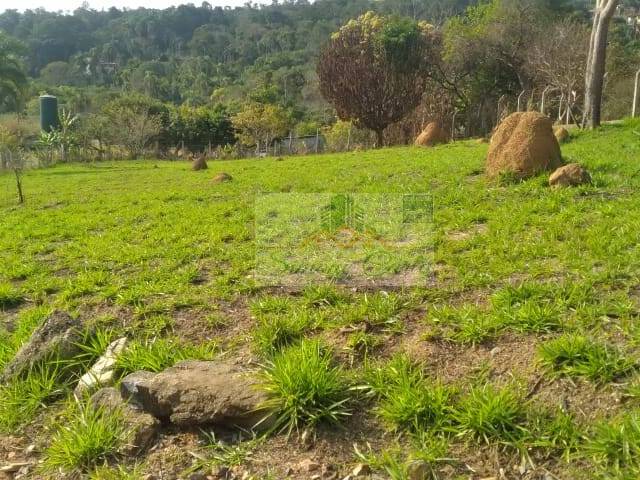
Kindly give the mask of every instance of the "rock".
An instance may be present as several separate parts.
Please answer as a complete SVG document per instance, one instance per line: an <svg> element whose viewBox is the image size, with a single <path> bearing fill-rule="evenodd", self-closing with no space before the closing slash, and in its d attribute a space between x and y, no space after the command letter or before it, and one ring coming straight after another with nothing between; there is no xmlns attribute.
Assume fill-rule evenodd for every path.
<svg viewBox="0 0 640 480"><path fill-rule="evenodd" d="M126 337L122 337L109 345L104 353L96 362L89 371L84 374L80 379L75 389L75 393L78 397L87 392L101 386L110 386L114 383L115 369L118 357L125 349L128 341Z"/></svg>
<svg viewBox="0 0 640 480"><path fill-rule="evenodd" d="M554 129L554 134L559 143L564 143L569 140L570 136L569 132L566 128L562 127L558 127Z"/></svg>
<svg viewBox="0 0 640 480"><path fill-rule="evenodd" d="M540 113L534 112L517 112L508 116L497 128L491 139L485 168L488 176L495 177L504 173L511 174L518 178L526 178L544 171L552 170L562 166L562 159L559 144L553 133L551 120Z"/></svg>
<svg viewBox="0 0 640 480"><path fill-rule="evenodd" d="M355 477L360 477L370 475L371 471L371 469L369 465L363 463L359 463L352 471L352 476Z"/></svg>
<svg viewBox="0 0 640 480"><path fill-rule="evenodd" d="M559 168L552 173L549 179L549 185L553 187L561 187L576 186L591 183L592 180L590 175L587 170L577 163L571 163Z"/></svg>
<svg viewBox="0 0 640 480"><path fill-rule="evenodd" d="M259 428L268 428L273 424L269 421L262 421L269 413L261 406L267 399L266 395L258 390L248 371L235 364L225 360L207 361L198 361L186 360L157 374L146 372L137 372L126 377L121 383L121 392L123 396L157 418L168 421L178 426L189 427L207 425L214 425L250 429L255 427L260 422Z"/></svg>
<svg viewBox="0 0 640 480"><path fill-rule="evenodd" d="M318 471L321 469L321 465L318 463L310 459L305 459L300 462L297 467L297 471L300 472L305 473L309 473Z"/></svg>
<svg viewBox="0 0 640 480"><path fill-rule="evenodd" d="M208 168L204 155L197 157L195 157L192 163L192 171L196 171L205 170Z"/></svg>
<svg viewBox="0 0 640 480"><path fill-rule="evenodd" d="M221 172L216 175L212 180L213 183L222 183L231 181L233 179L232 176L224 172Z"/></svg>
<svg viewBox="0 0 640 480"><path fill-rule="evenodd" d="M7 473L14 473L18 471L22 468L31 465L31 462L14 462L16 463L11 463L0 467L0 472Z"/></svg>
<svg viewBox="0 0 640 480"><path fill-rule="evenodd" d="M432 147L438 144L448 143L449 139L448 135L440 126L437 122L430 122L423 130L420 134L415 141L415 145L419 146Z"/></svg>
<svg viewBox="0 0 640 480"><path fill-rule="evenodd" d="M126 446L121 449L122 455L132 456L148 448L156 436L160 427L160 423L155 417L137 409L123 400L119 392L114 388L109 387L98 390L90 399L90 404L95 408L103 408L109 411L119 410L123 414L129 435Z"/></svg>
<svg viewBox="0 0 640 480"><path fill-rule="evenodd" d="M83 327L82 322L61 311L54 311L33 333L27 343L23 345L12 360L6 364L0 379L0 383L4 383L10 379L24 374L39 363L54 357L62 361L71 359L82 352L79 345L83 339Z"/></svg>
<svg viewBox="0 0 640 480"><path fill-rule="evenodd" d="M408 466L407 471L407 480L427 480L430 476L430 470L429 466L425 461L421 460L412 461Z"/></svg>

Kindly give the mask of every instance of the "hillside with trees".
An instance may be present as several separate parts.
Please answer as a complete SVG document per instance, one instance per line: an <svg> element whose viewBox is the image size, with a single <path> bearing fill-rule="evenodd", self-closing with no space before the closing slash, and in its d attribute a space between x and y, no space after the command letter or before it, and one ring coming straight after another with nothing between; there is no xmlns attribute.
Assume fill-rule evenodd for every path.
<svg viewBox="0 0 640 480"><path fill-rule="evenodd" d="M112 102L145 105L146 114L157 116L158 126L143 144L165 150L198 151L240 143L259 151L279 138L321 134L336 144L380 145L383 129L386 144L410 143L428 121L437 120L453 138L487 134L507 112L526 107L552 110L567 123L577 123L582 115L585 67L591 22L590 3L586 0L494 0L480 3L469 0L352 0L321 0L311 3L304 1L226 8L189 4L162 10L145 9L96 11L84 6L70 13L7 10L0 15L0 51L13 52L3 84L0 111L38 115L38 94L56 94L64 110L80 117L74 141L102 158L105 143L123 144L116 131L106 129ZM408 77L393 73L395 79L406 78L384 102L403 107L380 112L376 120L347 116L334 82L325 78L339 70L331 43L331 35L367 11L409 30L425 24L432 30L428 49L401 52L411 64L429 64L414 70L411 100L397 92L408 89ZM604 119L616 119L628 114L634 74L640 61L640 34L637 20L639 1L628 0L619 8L612 25L605 88ZM267 112L272 125L257 139L246 126L248 117L259 118ZM362 79L369 73L373 84L382 64L370 61L357 75ZM359 111L371 110L373 105L360 104ZM383 101L380 94L370 102Z"/></svg>

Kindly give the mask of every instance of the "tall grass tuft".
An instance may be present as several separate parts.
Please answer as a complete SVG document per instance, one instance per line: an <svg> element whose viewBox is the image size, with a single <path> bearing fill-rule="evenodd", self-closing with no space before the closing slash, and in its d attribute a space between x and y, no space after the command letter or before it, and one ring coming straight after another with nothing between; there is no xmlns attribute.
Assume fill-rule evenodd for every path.
<svg viewBox="0 0 640 480"><path fill-rule="evenodd" d="M333 363L332 352L316 340L302 340L299 344L289 347L278 354L266 365L262 375L262 386L270 398L264 407L275 410L277 417L276 428L290 432L303 426L312 426L321 422L338 423L349 414L348 403L350 399L349 387L345 378L345 372Z"/></svg>

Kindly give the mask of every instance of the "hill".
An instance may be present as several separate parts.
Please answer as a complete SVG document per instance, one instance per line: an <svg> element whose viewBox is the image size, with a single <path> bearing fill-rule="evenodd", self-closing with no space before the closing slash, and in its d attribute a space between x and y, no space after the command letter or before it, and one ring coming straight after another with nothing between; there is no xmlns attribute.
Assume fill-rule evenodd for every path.
<svg viewBox="0 0 640 480"><path fill-rule="evenodd" d="M0 173L0 366L8 364L29 335L54 309L66 311L94 327L81 354L64 364L49 361L0 386L0 458L27 464L27 479L43 468L54 478L58 468L83 470L93 478L139 478L162 471L163 478L190 478L228 466L239 478L342 478L363 462L384 478L474 478L497 477L503 469L512 478L594 478L594 471L606 478L638 474L640 442L638 399L638 321L640 298L638 123L629 121L592 132L575 132L563 149L564 157L586 165L595 184L574 189L551 190L542 176L520 183L490 183L482 173L486 146L470 141L429 149L409 147L331 155L210 162L208 171L192 172L186 163L143 161L61 165L25 173L26 205L16 207L12 176ZM91 416L70 394L78 377L63 377L59 371L82 372L110 341L124 334L131 340L117 367L119 376L141 369L161 370L184 358L229 359L254 371L289 421L299 420L299 430L255 437L163 424L152 449L135 459L118 454L118 427L101 415ZM393 224L392 210L371 210L366 200L389 194L389 205L406 194L426 194L433 203L433 216L421 232L429 247L426 257L408 256L377 261L384 227L354 229L363 236L334 243L336 262L344 250L361 256L359 265L328 265L317 246L316 257L294 258L294 250L283 252L293 227L281 231L268 194L286 195L289 207L334 198L302 194L350 194L365 212ZM283 286L261 286L254 274L264 267L279 281L314 269L326 275L320 283L303 276ZM427 261L431 270L425 284L406 274ZM262 231L266 244L256 243L255 223L262 218L273 231ZM310 374L315 392L301 392L297 377ZM388 281L388 274L400 275L400 283L383 287L371 280ZM211 179L219 172L227 172L233 180L215 184ZM121 465L117 471L101 467L104 460ZM321 353L313 353L314 341L319 340ZM273 265L259 262L261 258L276 259ZM312 348L300 358L298 348ZM276 250L263 258L267 246ZM323 246L323 236L311 239Z"/></svg>

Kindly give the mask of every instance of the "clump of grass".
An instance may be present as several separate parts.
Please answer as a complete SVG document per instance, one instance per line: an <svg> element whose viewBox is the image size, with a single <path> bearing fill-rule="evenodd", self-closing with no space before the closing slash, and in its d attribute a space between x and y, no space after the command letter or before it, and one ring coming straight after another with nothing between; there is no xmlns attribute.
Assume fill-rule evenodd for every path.
<svg viewBox="0 0 640 480"><path fill-rule="evenodd" d="M436 480L440 478L438 467L440 463L445 463L450 461L446 456L449 446L448 439L442 436L436 436L422 431L409 437L409 450L406 445L396 445L386 448L379 453L374 452L367 443L367 450L360 449L354 444L355 456L360 462L370 466L373 470L385 472L392 480L406 480L412 477L412 464L420 461L422 474L420 478L431 480Z"/></svg>
<svg viewBox="0 0 640 480"><path fill-rule="evenodd" d="M198 360L210 360L214 358L217 352L217 346L213 343L206 343L198 345L186 345L173 338L156 338L144 340L135 340L130 343L125 351L117 359L117 369L124 375L140 370L144 370L152 372L159 372L174 365L180 361L189 359Z"/></svg>
<svg viewBox="0 0 640 480"><path fill-rule="evenodd" d="M310 326L312 320L309 315L303 312L295 312L291 314L262 318L258 320L258 325L253 332L252 336L255 349L258 353L264 356L270 356L301 339Z"/></svg>
<svg viewBox="0 0 640 480"><path fill-rule="evenodd" d="M401 329L402 325L399 316L404 306L402 299L397 294L382 292L378 292L373 294L366 294L362 297L361 302L346 312L349 321L356 323L359 322L366 322L372 326L395 331Z"/></svg>
<svg viewBox="0 0 640 480"><path fill-rule="evenodd" d="M14 307L20 305L24 299L20 292L9 283L7 282L0 282L0 310Z"/></svg>
<svg viewBox="0 0 640 480"><path fill-rule="evenodd" d="M521 440L527 432L526 423L526 408L523 399L511 385L499 389L489 383L481 387L473 387L466 396L461 399L453 414L456 424L454 429L459 436L465 436L488 443L492 441L497 441L509 444L514 444Z"/></svg>
<svg viewBox="0 0 640 480"><path fill-rule="evenodd" d="M569 461L572 455L578 451L581 445L581 441L583 434L582 430L572 415L561 410L553 411L544 409L540 412L531 412L533 418L530 419L531 431L528 443L531 447L539 448L547 452L551 455L555 455L559 454L565 461Z"/></svg>
<svg viewBox="0 0 640 480"><path fill-rule="evenodd" d="M256 301L251 304L250 309L253 314L257 316L270 315L282 315L290 312L293 307L293 303L289 297L279 296L265 296Z"/></svg>
<svg viewBox="0 0 640 480"><path fill-rule="evenodd" d="M274 410L277 416L276 428L291 431L305 425L312 426L320 422L338 423L350 413L347 404L351 398L344 370L334 364L331 351L316 340L302 340L299 344L289 347L278 354L266 365L262 375L263 379L262 386L270 398L265 404L266 408Z"/></svg>
<svg viewBox="0 0 640 480"><path fill-rule="evenodd" d="M542 365L555 375L564 375L578 377L584 377L599 384L606 383L630 373L636 366L634 362L628 358L616 347L595 341L579 334L566 334L558 338L542 344L539 349L539 357Z"/></svg>
<svg viewBox="0 0 640 480"><path fill-rule="evenodd" d="M394 429L408 429L412 431L419 431L426 428L438 431L448 424L450 419L450 405L455 392L450 388L439 383L428 380L424 375L421 365L414 363L406 355L400 355L383 365L372 368L367 374L370 388L376 393L380 400L377 410L378 415L389 425Z"/></svg>
<svg viewBox="0 0 640 480"><path fill-rule="evenodd" d="M118 449L123 445L127 432L122 412L115 410L107 411L101 408L87 407L71 404L54 434L44 456L44 469L52 472L60 470L64 472L87 472L97 465L117 455Z"/></svg>
<svg viewBox="0 0 640 480"><path fill-rule="evenodd" d="M115 466L111 465L102 465L96 467L89 475L89 480L138 480L143 477L141 465L135 465L130 469L122 465Z"/></svg>
<svg viewBox="0 0 640 480"><path fill-rule="evenodd" d="M10 333L0 331L0 371L5 364L12 359L21 346L28 340L33 332L40 324L51 312L50 306L39 306L33 308L23 309L18 315L15 329Z"/></svg>
<svg viewBox="0 0 640 480"><path fill-rule="evenodd" d="M506 326L500 317L482 311L476 307L466 305L460 308L448 306L443 306L435 307L429 314L427 321L436 331L430 333L429 337L441 337L452 342L464 344L481 344L497 337Z"/></svg>
<svg viewBox="0 0 640 480"><path fill-rule="evenodd" d="M310 307L317 307L335 306L346 301L347 296L338 291L334 285L313 285L304 289L303 294L305 304Z"/></svg>
<svg viewBox="0 0 640 480"><path fill-rule="evenodd" d="M596 464L608 468L612 467L617 471L630 468L635 469L640 468L640 413L635 411L625 413L610 421L602 421L595 425L591 434L587 439L583 447L585 452Z"/></svg>
<svg viewBox="0 0 640 480"><path fill-rule="evenodd" d="M39 365L35 367L23 378L15 378L0 386L0 431L9 432L22 425L26 424L34 418L41 407L47 402L64 394L67 386L62 380L62 370L54 361L45 365Z"/></svg>
<svg viewBox="0 0 640 480"><path fill-rule="evenodd" d="M346 346L349 351L353 354L361 355L366 357L369 353L377 348L383 343L381 338L377 335L360 330L358 330L349 335Z"/></svg>

